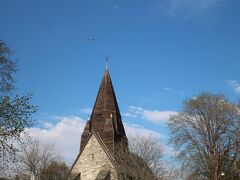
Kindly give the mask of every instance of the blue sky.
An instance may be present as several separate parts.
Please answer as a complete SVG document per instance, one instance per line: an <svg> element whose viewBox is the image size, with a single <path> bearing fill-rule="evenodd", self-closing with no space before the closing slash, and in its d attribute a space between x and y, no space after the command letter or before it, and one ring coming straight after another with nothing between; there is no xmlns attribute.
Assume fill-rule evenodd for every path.
<svg viewBox="0 0 240 180"><path fill-rule="evenodd" d="M33 103L39 106L39 110L34 117L40 122L38 126L32 129L34 135L46 140L51 139L56 142L59 149L65 148L62 142L69 142L69 147L63 152L68 160L72 160L79 147L79 137L82 129L95 100L105 66L105 57L109 55L109 66L113 83L126 128L132 132L140 131L140 133L149 132L157 133L165 144L167 140L167 129L165 125L169 114L173 114L181 110L183 101L203 91L209 91L215 93L223 92L233 101L237 101L240 93L240 77L239 73L240 59L240 1L234 0L121 0L91 0L73 1L51 0L33 1L1 0L1 8L0 15L1 19L0 38L5 40L16 52L15 56L19 59L19 72L16 77L18 81L16 92L23 94L29 92L33 93ZM94 42L88 39L95 38Z"/></svg>

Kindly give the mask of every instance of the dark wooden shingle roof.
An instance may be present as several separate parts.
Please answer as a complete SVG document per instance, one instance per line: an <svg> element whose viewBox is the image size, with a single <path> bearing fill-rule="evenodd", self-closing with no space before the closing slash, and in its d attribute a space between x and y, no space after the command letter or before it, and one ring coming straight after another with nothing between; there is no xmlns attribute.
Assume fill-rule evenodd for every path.
<svg viewBox="0 0 240 180"><path fill-rule="evenodd" d="M85 144L88 138L92 131L95 131L101 138L110 152L114 152L114 145L124 139L126 140L127 139L122 121L121 116L116 97L112 83L109 71L110 70L106 69L101 83L95 103L90 119L87 123L84 130L82 134L81 141L80 152L82 151Z"/></svg>

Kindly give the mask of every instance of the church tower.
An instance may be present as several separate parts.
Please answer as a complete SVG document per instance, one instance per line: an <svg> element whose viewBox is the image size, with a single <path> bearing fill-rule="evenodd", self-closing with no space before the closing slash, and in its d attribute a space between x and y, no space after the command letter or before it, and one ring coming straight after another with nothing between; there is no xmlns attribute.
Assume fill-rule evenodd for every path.
<svg viewBox="0 0 240 180"><path fill-rule="evenodd" d="M117 180L117 173L115 161L114 156L117 150L118 144L121 143L127 144L127 139L122 121L121 116L116 97L107 64L106 67L92 112L90 118L87 122L81 137L80 149L79 154L70 170L69 174L68 179L79 180Z"/></svg>

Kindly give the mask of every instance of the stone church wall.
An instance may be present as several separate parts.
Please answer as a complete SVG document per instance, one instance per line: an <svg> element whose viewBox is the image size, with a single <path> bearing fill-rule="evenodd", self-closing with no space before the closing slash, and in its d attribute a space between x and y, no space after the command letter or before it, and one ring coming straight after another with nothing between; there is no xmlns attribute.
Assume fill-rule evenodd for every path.
<svg viewBox="0 0 240 180"><path fill-rule="evenodd" d="M117 174L115 169L112 163L109 159L107 155L95 136L94 133L89 140L83 151L74 166L70 174L70 180L74 179L80 172L81 174L81 180L95 180L98 174L101 170L110 170L111 174L111 180L117 180Z"/></svg>

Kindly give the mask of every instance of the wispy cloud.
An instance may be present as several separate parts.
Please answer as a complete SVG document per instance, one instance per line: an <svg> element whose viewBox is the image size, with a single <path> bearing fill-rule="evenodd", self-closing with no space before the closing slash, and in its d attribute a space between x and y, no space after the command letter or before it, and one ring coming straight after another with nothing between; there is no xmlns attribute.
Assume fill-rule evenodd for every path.
<svg viewBox="0 0 240 180"><path fill-rule="evenodd" d="M229 86L233 88L236 93L240 94L240 83L236 80L226 80L226 82Z"/></svg>
<svg viewBox="0 0 240 180"><path fill-rule="evenodd" d="M166 91L173 92L175 90L173 89L168 87L164 87L165 92Z"/></svg>
<svg viewBox="0 0 240 180"><path fill-rule="evenodd" d="M82 108L81 110L81 114L82 113L88 114L92 112L92 109L87 107L86 108Z"/></svg>
<svg viewBox="0 0 240 180"><path fill-rule="evenodd" d="M154 123L159 124L163 124L167 122L168 122L170 115L173 115L178 113L175 111L167 111L151 110L145 109L141 107L131 106L129 106L128 111L128 112L124 114L127 117L135 118L139 118L139 117Z"/></svg>
<svg viewBox="0 0 240 180"><path fill-rule="evenodd" d="M52 123L48 122L41 122L42 126L46 129L49 129L53 127L54 125Z"/></svg>
<svg viewBox="0 0 240 180"><path fill-rule="evenodd" d="M149 110L144 110L142 115L144 116L142 117L154 123L164 123L168 122L170 115L173 115L178 113L174 111L165 111Z"/></svg>
<svg viewBox="0 0 240 180"><path fill-rule="evenodd" d="M175 95L179 94L181 96L185 96L185 93L181 90L174 89L170 87L163 87L160 93L157 94L162 95L170 94Z"/></svg>
<svg viewBox="0 0 240 180"><path fill-rule="evenodd" d="M175 16L182 15L186 17L193 16L191 15L203 14L208 12L221 3L219 2L226 1L224 0L165 0L167 8L167 14L170 16Z"/></svg>
<svg viewBox="0 0 240 180"><path fill-rule="evenodd" d="M124 113L125 118L126 117L135 118L138 116L136 114L127 112L128 113Z"/></svg>

